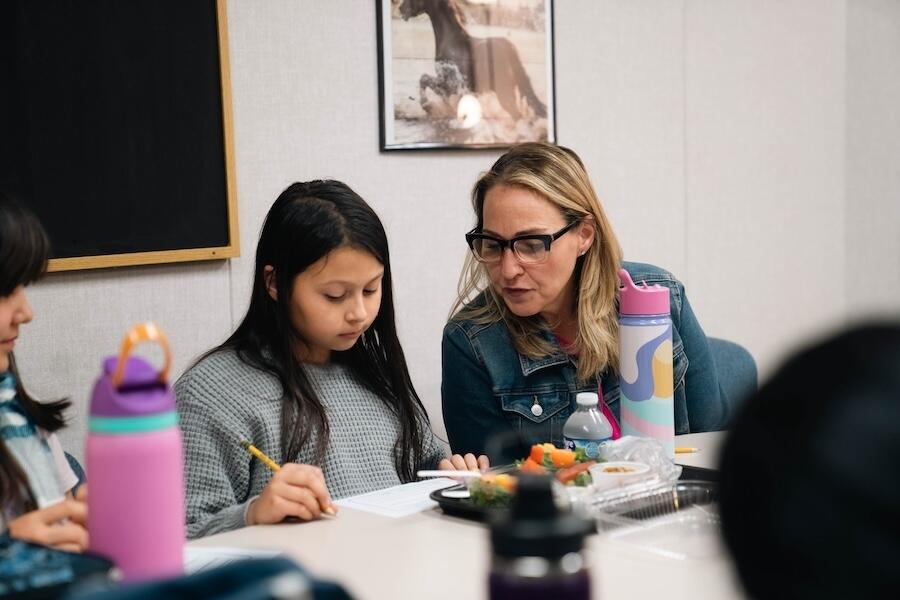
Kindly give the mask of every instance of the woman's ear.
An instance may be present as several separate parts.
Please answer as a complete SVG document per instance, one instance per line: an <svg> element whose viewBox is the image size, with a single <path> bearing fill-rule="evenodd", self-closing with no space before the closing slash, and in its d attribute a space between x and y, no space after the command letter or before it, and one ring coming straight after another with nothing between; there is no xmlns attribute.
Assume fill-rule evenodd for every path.
<svg viewBox="0 0 900 600"><path fill-rule="evenodd" d="M582 220L578 227L579 247L578 256L584 256L595 241L595 229L593 216L587 214Z"/></svg>
<svg viewBox="0 0 900 600"><path fill-rule="evenodd" d="M270 265L265 265L263 271L263 278L266 288L268 294L273 300L277 302L277 287L274 267Z"/></svg>

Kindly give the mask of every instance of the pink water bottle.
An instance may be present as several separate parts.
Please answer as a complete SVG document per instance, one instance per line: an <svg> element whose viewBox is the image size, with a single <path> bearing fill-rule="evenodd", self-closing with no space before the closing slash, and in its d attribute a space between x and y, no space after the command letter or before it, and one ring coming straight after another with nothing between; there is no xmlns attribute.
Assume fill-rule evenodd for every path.
<svg viewBox="0 0 900 600"><path fill-rule="evenodd" d="M127 334L118 357L105 358L102 372L93 389L86 451L88 486L88 526L91 551L109 557L122 572L124 581L139 581L183 574L183 549L185 537L182 443L175 407L174 393L168 382L171 354L164 334L151 322L134 326ZM163 347L165 357L161 372L140 358L129 356L134 345L146 341L155 341Z"/></svg>

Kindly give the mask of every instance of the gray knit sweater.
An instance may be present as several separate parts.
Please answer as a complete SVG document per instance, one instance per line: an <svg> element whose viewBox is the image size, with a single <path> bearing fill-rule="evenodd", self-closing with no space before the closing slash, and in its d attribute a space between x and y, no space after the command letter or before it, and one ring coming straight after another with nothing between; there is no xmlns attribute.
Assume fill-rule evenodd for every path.
<svg viewBox="0 0 900 600"><path fill-rule="evenodd" d="M251 457L240 445L241 440L249 440L279 464L290 460L311 465L316 439L315 434L297 456L287 459L281 455L280 434L282 399L282 387L276 377L247 365L232 351L219 351L201 361L182 376L175 387L185 450L186 508L188 537L193 538L244 527L246 506L264 489L272 474L261 462ZM325 409L330 427L330 438L320 467L323 471L330 494L336 499L401 484L394 466L393 449L400 432L399 422L382 400L368 389L343 366L334 364L319 366L304 363L305 370ZM445 453L430 430L426 434L425 462L420 468L434 468Z"/></svg>

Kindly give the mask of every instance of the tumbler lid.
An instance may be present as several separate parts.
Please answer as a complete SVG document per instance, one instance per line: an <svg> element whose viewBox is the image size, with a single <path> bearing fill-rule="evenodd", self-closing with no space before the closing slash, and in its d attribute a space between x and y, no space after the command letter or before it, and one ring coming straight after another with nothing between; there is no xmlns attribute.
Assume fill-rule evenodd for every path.
<svg viewBox="0 0 900 600"><path fill-rule="evenodd" d="M621 315L666 315L670 314L669 288L658 284L649 286L645 283L635 285L629 273L624 269L619 269L618 274L622 285L619 289L619 311Z"/></svg>
<svg viewBox="0 0 900 600"><path fill-rule="evenodd" d="M102 364L102 372L95 384L91 400L91 417L141 417L175 412L175 396L168 382L168 372L171 362L171 355L165 335L153 323L142 323L130 329L124 338L119 355L105 358ZM129 355L135 345L145 341L154 341L162 347L165 355L165 361L162 369L158 370L142 358Z"/></svg>
<svg viewBox="0 0 900 600"><path fill-rule="evenodd" d="M554 500L551 476L521 475L518 479L516 494L510 513L492 521L491 536L494 554L508 558L531 556L536 557L557 558L582 550L584 537L593 531L593 523L570 514L561 514Z"/></svg>

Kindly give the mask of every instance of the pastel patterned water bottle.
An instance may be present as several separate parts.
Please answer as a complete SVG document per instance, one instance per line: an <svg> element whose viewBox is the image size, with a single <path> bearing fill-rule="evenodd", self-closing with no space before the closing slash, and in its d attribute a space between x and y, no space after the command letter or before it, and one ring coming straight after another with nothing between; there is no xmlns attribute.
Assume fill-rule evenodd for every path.
<svg viewBox="0 0 900 600"><path fill-rule="evenodd" d="M152 322L134 326L126 335L118 357L107 357L103 363L103 372L93 388L86 454L89 485L88 504L88 526L91 551L108 557L117 565L126 581L137 581L178 575L183 572L183 549L185 537L182 441L176 413L174 393L168 382L171 354L164 334ZM154 341L162 346L165 356L164 367L159 371L141 358L129 356L134 345L146 341Z"/></svg>
<svg viewBox="0 0 900 600"><path fill-rule="evenodd" d="M656 438L661 442L674 459L674 389L672 323L670 315L669 289L661 285L635 286L627 270L619 269L620 282L619 319L620 411L622 434Z"/></svg>

